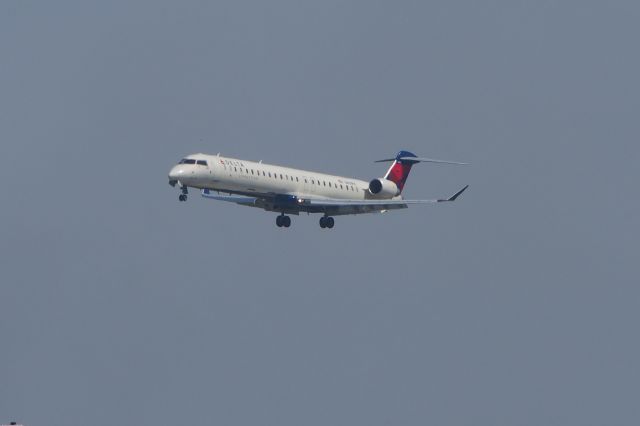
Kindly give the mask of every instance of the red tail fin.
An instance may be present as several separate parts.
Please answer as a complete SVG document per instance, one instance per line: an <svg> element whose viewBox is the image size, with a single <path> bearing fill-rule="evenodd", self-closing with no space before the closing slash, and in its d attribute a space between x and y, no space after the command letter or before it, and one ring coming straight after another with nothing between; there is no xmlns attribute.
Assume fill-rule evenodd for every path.
<svg viewBox="0 0 640 426"><path fill-rule="evenodd" d="M407 180L407 179L413 164L417 162L405 158L408 157L416 157L414 154L406 151L400 151L397 155L393 163L384 178L394 182L401 193Z"/></svg>

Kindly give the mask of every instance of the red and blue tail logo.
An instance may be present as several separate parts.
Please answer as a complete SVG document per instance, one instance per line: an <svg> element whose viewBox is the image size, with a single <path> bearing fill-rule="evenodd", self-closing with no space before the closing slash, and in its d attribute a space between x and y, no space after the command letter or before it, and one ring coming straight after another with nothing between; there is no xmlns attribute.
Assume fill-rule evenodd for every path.
<svg viewBox="0 0 640 426"><path fill-rule="evenodd" d="M420 162L407 159L407 157L418 157L409 151L400 151L396 156L395 160L390 168L384 178L389 180L395 183L401 193L403 189L413 164Z"/></svg>

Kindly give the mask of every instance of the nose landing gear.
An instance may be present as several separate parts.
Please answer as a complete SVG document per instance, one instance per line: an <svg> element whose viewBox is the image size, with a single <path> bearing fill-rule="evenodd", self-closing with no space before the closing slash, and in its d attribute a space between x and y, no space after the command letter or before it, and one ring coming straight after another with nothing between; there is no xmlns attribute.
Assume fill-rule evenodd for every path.
<svg viewBox="0 0 640 426"><path fill-rule="evenodd" d="M330 229L334 227L335 221L334 223L334 218L329 216L323 216L322 218L321 216L319 223L321 228L328 228Z"/></svg>
<svg viewBox="0 0 640 426"><path fill-rule="evenodd" d="M281 215L276 217L276 225L279 227L286 227L286 228L290 227L291 223L291 219L290 217L283 214Z"/></svg>
<svg viewBox="0 0 640 426"><path fill-rule="evenodd" d="M188 188L186 186L182 186L181 189L181 193L178 198L180 202L184 202L187 201L188 192Z"/></svg>

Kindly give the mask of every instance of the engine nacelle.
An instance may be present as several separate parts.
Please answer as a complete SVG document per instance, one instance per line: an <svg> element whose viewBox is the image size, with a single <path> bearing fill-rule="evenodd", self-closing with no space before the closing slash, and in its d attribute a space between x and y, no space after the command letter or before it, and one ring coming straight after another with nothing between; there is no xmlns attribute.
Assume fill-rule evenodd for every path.
<svg viewBox="0 0 640 426"><path fill-rule="evenodd" d="M389 180L381 178L370 180L368 191L373 198L389 199L399 195L400 191L395 183Z"/></svg>

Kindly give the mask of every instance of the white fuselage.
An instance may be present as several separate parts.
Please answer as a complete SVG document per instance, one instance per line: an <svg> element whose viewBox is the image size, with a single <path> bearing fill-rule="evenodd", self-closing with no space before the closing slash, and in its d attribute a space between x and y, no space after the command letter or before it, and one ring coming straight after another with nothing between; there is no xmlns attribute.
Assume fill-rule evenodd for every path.
<svg viewBox="0 0 640 426"><path fill-rule="evenodd" d="M361 200L370 198L372 194L368 190L368 182L356 179L267 164L225 157L202 154L195 154L186 157L172 169L169 175L170 180L178 181L180 185L202 189L208 189L222 192L246 194L286 194L306 198L323 198Z"/></svg>

